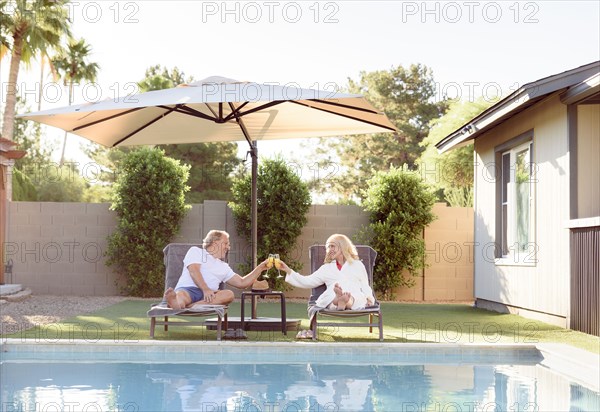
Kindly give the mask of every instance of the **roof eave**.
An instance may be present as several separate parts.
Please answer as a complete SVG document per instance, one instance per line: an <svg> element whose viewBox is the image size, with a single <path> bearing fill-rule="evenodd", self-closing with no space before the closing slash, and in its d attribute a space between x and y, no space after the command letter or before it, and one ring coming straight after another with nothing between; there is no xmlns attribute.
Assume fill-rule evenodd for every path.
<svg viewBox="0 0 600 412"><path fill-rule="evenodd" d="M496 104L492 106L446 137L436 144L437 149L441 153L456 147L460 147L465 145L467 141L475 139L489 128L502 120L515 110L535 98L540 96L533 96L530 89L526 86L524 86Z"/></svg>
<svg viewBox="0 0 600 412"><path fill-rule="evenodd" d="M600 73L596 73L596 74L592 76L584 81L576 85L569 88L568 90L561 94L561 102L567 105L571 104L575 104L579 102L583 101L596 94L600 93Z"/></svg>
<svg viewBox="0 0 600 412"><path fill-rule="evenodd" d="M442 153L456 147L463 146L470 140L474 139L490 129L548 95L557 91L569 88L597 74L600 69L600 62L597 61L565 72L554 75L526 84L505 98L489 108L444 138L435 145L438 151Z"/></svg>

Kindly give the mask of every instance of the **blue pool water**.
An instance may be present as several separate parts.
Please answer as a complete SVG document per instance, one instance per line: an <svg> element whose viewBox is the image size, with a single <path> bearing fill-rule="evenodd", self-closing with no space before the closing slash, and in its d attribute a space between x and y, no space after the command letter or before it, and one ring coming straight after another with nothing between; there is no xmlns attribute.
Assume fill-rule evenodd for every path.
<svg viewBox="0 0 600 412"><path fill-rule="evenodd" d="M0 366L0 398L2 411L596 411L600 410L600 395L540 365L535 358L511 357L491 364L483 357L473 357L470 365L463 356L459 362L452 362L452 353L444 354L451 361L434 363L408 362L405 356L398 365L393 362L394 356L382 356L386 360L373 365L373 358L365 361L355 357L341 360L333 356L331 362L317 354L308 352L305 357L319 360L306 359L300 362L279 362L265 354L258 356L261 361L251 362L252 353L241 350L233 358L244 356L245 362L230 362L222 355L180 356L176 362L168 362L164 355L160 361L102 360L97 358L113 358L108 352L101 356L84 356L79 359L61 359L73 357L64 353L32 354L26 353L4 354Z"/></svg>
<svg viewBox="0 0 600 412"><path fill-rule="evenodd" d="M599 395L575 384L566 382L549 387L547 381L556 377L545 377L534 366L484 365L423 365L377 366L316 363L302 364L159 364L137 363L24 363L4 362L1 367L2 381L2 411L54 411L58 410L117 411L390 411L558 411L563 410L600 411Z"/></svg>

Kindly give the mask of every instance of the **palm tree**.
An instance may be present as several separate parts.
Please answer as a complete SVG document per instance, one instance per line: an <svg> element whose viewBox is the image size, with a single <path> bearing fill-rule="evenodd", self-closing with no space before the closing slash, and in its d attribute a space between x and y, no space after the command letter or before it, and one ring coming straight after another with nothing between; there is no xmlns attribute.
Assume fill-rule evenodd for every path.
<svg viewBox="0 0 600 412"><path fill-rule="evenodd" d="M0 0L0 47L5 50L10 49L11 56L7 91L6 96L6 105L3 120L2 137L12 140L14 132L15 111L17 91L16 87L21 62L29 62L38 51L43 50L50 46L59 44L62 35L70 35L70 26L68 11L65 5L69 0Z"/></svg>
<svg viewBox="0 0 600 412"><path fill-rule="evenodd" d="M87 60L91 52L91 46L83 39L77 40L71 39L66 50L61 53L52 60L53 65L59 74L62 74L65 86L68 86L69 94L69 106L73 101L73 93L74 85L84 81L95 81L99 67L98 63L89 63ZM63 164L67 138L67 133L65 133L60 163Z"/></svg>
<svg viewBox="0 0 600 412"><path fill-rule="evenodd" d="M52 56L50 57L49 51L53 49L53 54L56 55L61 54L63 49L61 45L53 45L50 49L42 50L40 52L40 78L39 85L38 102L38 106L37 110L40 111L42 110L42 106L44 83L46 76L45 71L45 67L48 66L52 75L55 79L59 77L53 64Z"/></svg>

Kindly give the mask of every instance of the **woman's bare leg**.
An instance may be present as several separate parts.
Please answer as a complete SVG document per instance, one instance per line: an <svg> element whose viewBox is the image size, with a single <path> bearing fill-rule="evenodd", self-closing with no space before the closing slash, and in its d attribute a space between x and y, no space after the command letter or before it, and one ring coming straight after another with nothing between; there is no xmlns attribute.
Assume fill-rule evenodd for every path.
<svg viewBox="0 0 600 412"><path fill-rule="evenodd" d="M333 305L337 307L339 299L342 295L343 294L343 290L342 289L338 283L337 282L334 286L334 289L335 297L332 302Z"/></svg>
<svg viewBox="0 0 600 412"><path fill-rule="evenodd" d="M354 298L352 296L350 292L344 292L338 299L337 305L337 309L340 310L344 310L351 309L352 306L354 302Z"/></svg>

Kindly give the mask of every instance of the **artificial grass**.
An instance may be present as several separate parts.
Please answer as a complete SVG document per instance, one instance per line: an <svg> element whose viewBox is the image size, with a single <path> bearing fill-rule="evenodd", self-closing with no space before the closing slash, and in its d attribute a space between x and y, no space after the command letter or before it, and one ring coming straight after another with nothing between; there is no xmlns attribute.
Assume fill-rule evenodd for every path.
<svg viewBox="0 0 600 412"><path fill-rule="evenodd" d="M568 344L600 355L600 338L514 315L492 312L461 304L416 304L383 302L382 307L385 342L458 343L535 343L548 342ZM127 300L101 310L67 319L59 323L39 326L3 336L7 338L31 339L46 342L66 341L80 339L90 341L109 340L117 342L130 342L149 340L149 319L145 315L151 303L141 300ZM319 341L338 342L378 341L377 330L370 334L367 328L348 327L340 328L319 328ZM170 326L168 332L157 326L154 340L216 340L216 332L200 326L182 327ZM295 339L296 331L289 331L287 336L278 331L247 331L249 341L289 341ZM301 328L309 328L305 303L288 302L286 306L287 317L301 319ZM258 302L258 316L279 317L280 303L266 299ZM239 316L240 304L236 301L229 306L229 316ZM189 318L182 318L183 323Z"/></svg>

